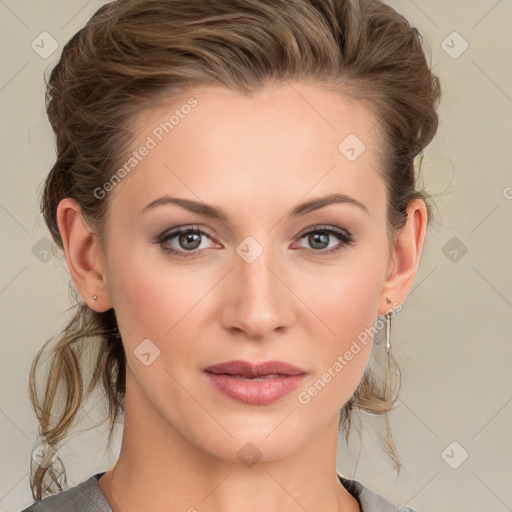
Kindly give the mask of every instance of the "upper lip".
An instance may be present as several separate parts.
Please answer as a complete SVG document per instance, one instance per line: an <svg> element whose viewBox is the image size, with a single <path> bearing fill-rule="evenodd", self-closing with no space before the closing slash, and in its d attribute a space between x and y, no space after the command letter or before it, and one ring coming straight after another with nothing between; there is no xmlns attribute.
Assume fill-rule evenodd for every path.
<svg viewBox="0 0 512 512"><path fill-rule="evenodd" d="M285 362L279 361L274 361L252 362L240 360L233 360L205 367L204 371L217 374L222 374L237 375L248 378L261 377L274 374L285 375L298 375L306 373L304 370Z"/></svg>

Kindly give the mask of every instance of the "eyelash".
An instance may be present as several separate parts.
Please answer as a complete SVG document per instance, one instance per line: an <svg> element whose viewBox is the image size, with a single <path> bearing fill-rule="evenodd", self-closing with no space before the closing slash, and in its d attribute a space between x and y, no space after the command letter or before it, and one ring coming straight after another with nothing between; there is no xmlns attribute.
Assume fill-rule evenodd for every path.
<svg viewBox="0 0 512 512"><path fill-rule="evenodd" d="M340 240L340 244L330 249L318 250L310 249L310 250L323 256L337 252L347 245L353 245L354 241L352 234L345 230L334 229L330 227L314 226L314 228L298 236L296 240L300 240L311 234L320 233L326 233L335 237ZM211 240L212 238L203 230L196 226L185 226L174 230L171 232L160 235L155 242L159 244L166 253L172 254L178 257L189 258L201 257L201 250L187 251L178 251L165 247L163 244L183 233L190 233L188 232L198 233L205 236Z"/></svg>

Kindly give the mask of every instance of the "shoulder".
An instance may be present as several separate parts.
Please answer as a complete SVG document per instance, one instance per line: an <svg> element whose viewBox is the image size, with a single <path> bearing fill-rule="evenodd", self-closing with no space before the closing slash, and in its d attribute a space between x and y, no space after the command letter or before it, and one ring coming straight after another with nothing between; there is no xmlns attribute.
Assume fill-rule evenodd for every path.
<svg viewBox="0 0 512 512"><path fill-rule="evenodd" d="M98 481L103 473L98 473L93 475L83 482L56 495L50 496L40 501L36 501L31 505L19 512L113 512L100 489Z"/></svg>
<svg viewBox="0 0 512 512"><path fill-rule="evenodd" d="M361 512L415 512L412 508L405 506L399 508L380 495L379 495L363 485L362 483L356 480L351 480L344 477L338 473L338 477L345 488L360 502Z"/></svg>

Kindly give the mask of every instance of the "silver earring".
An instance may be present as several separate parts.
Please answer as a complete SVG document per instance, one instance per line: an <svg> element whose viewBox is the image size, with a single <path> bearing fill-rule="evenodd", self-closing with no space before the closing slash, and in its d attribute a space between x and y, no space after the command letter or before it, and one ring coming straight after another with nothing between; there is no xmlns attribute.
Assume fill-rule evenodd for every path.
<svg viewBox="0 0 512 512"><path fill-rule="evenodd" d="M386 314L385 319L386 317L386 330L385 337L386 341L385 348L388 354L391 348L390 334L391 326L391 318L390 314Z"/></svg>

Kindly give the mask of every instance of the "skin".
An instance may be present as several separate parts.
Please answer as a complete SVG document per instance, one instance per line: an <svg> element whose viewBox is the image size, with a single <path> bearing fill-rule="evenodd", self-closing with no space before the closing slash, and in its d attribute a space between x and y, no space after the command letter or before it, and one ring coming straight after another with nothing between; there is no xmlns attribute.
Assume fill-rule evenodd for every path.
<svg viewBox="0 0 512 512"><path fill-rule="evenodd" d="M259 512L264 504L266 512L360 510L356 500L343 488L336 475L339 411L354 392L364 372L372 346L371 340L308 404L299 403L297 394L309 388L350 346L359 334L391 309L385 298L402 305L414 284L426 232L427 211L421 199L410 203L407 222L393 245L385 232L386 190L378 173L377 132L375 117L363 105L314 83L295 83L268 87L249 98L218 86L190 91L165 106L154 106L139 116L134 126L137 149L158 124L192 95L199 103L110 193L106 235L103 241L89 229L75 200L66 197L58 206L58 220L71 277L86 303L97 312L114 307L127 357L126 410L121 453L117 462L100 480L100 487L115 512L178 510ZM219 393L209 384L201 368L232 359L286 361L308 372L298 389L269 405L247 405ZM202 256L185 259L165 252L155 239L161 234L182 225L197 225L207 233L199 245L180 245L178 236L162 245L185 253L190 246ZM141 214L142 207L165 194L200 201L223 209L229 220L225 222L188 211L177 205L163 205ZM299 203L335 192L343 193L365 204L368 212L352 204L333 204L291 219L286 214ZM355 241L334 253L321 255L341 242L332 235L322 244L302 235L318 225L350 231ZM337 148L349 133L363 141L367 149L352 163ZM263 254L248 264L235 250L248 235L263 247ZM149 366L143 365L133 351L148 337L161 352ZM236 453L249 441L261 452L261 460L249 467L241 463Z"/></svg>

